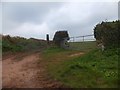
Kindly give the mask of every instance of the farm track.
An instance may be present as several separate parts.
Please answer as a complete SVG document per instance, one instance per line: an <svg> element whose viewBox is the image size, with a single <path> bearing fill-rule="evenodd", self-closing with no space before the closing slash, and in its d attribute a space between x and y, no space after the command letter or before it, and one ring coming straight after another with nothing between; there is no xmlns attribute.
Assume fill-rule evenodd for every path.
<svg viewBox="0 0 120 90"><path fill-rule="evenodd" d="M62 85L56 81L51 79L50 78L47 74L45 68L46 63L42 60L41 55L41 53L39 52L33 52L35 53L31 53L27 54L25 53L13 55L6 56L7 58L2 57L5 59L2 62L2 84L3 88L58 88L62 87Z"/></svg>

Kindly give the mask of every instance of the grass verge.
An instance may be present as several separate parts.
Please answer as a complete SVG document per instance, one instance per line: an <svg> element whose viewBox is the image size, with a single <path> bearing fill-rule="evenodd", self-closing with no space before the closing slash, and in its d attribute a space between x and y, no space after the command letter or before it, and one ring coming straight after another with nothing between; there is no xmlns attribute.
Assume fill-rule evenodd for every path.
<svg viewBox="0 0 120 90"><path fill-rule="evenodd" d="M80 51L67 50L56 48L51 48L46 50L45 50L43 54L43 59L48 63L47 66L48 75L52 78L59 81L65 85L65 86L75 88L111 88L118 87L118 51L117 49L113 49L107 50L103 52L102 52L98 50L92 50L83 55L73 56L75 57L68 57L72 54L79 53Z"/></svg>

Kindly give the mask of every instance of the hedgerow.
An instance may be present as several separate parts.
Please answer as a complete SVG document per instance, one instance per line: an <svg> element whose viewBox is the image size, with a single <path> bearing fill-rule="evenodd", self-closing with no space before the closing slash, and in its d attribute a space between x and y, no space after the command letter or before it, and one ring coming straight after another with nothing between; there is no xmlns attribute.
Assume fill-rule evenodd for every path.
<svg viewBox="0 0 120 90"><path fill-rule="evenodd" d="M98 43L102 43L105 47L120 47L120 39L119 38L120 34L120 30L119 25L120 27L120 22L118 19L117 21L109 22L103 22L99 24L98 23L94 29L94 36L96 39Z"/></svg>

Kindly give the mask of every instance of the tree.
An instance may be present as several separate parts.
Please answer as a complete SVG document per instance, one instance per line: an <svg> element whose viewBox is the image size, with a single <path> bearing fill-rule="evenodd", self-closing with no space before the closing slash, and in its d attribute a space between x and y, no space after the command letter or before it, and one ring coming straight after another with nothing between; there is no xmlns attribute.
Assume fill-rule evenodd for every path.
<svg viewBox="0 0 120 90"><path fill-rule="evenodd" d="M56 45L60 47L62 47L62 45L66 42L64 42L66 39L69 40L69 36L67 31L57 31L54 36L53 40Z"/></svg>

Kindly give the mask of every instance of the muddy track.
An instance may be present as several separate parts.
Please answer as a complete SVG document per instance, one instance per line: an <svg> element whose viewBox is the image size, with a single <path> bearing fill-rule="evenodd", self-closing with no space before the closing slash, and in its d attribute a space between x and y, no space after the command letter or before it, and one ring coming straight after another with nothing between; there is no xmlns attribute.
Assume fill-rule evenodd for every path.
<svg viewBox="0 0 120 90"><path fill-rule="evenodd" d="M35 52L37 53L28 54L24 54L12 55L8 57L10 58L5 58L2 62L2 81L3 85L2 83L3 88L57 88L62 87L62 85L56 81L52 80L47 76L45 68L45 64L42 59L41 57L41 53L39 52Z"/></svg>

